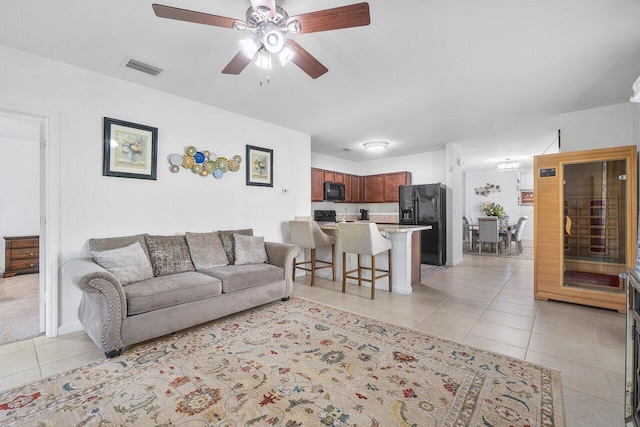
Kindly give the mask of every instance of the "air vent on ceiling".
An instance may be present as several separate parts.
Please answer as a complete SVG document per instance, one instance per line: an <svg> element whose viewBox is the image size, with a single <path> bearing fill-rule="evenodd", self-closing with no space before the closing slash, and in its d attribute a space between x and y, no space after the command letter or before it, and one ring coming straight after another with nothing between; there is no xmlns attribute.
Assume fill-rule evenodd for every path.
<svg viewBox="0 0 640 427"><path fill-rule="evenodd" d="M142 62L134 59L130 59L125 66L132 69L146 73L151 75L156 76L160 75L163 71L163 69Z"/></svg>

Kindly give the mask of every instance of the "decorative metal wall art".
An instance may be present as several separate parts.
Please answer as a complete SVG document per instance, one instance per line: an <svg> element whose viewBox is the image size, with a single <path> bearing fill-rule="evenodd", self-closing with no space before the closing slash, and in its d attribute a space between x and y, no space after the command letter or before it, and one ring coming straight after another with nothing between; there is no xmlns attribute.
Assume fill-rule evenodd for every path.
<svg viewBox="0 0 640 427"><path fill-rule="evenodd" d="M203 177L210 175L217 179L221 179L226 172L237 172L240 168L240 164L242 160L241 156L235 155L230 159L215 154L207 150L199 151L195 146L188 146L185 150L185 154L171 154L168 159L171 166L170 168L171 172L176 173L180 172L180 167L191 170L192 173L197 174Z"/></svg>
<svg viewBox="0 0 640 427"><path fill-rule="evenodd" d="M500 185L496 185L488 183L485 186L481 187L476 187L474 190L476 195L479 195L487 197L488 195L492 193L501 192L501 190Z"/></svg>

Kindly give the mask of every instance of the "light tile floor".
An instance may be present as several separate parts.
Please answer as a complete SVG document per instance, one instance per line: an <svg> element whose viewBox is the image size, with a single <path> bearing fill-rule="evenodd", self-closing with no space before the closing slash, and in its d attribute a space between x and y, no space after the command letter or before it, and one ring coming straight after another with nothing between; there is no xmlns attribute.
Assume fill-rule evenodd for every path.
<svg viewBox="0 0 640 427"><path fill-rule="evenodd" d="M561 370L566 421L567 427L624 427L624 392L625 316L613 311L558 302L533 300L533 261L466 255L463 263L426 279L414 289L412 295L399 295L377 290L375 300L369 300L369 289L348 285L346 294L341 294L341 283L318 279L315 287L310 287L308 277L296 279L294 295L346 309L389 322L417 329L454 340ZM53 339L41 337L0 347L0 391L78 367L104 358L85 333L75 333Z"/></svg>

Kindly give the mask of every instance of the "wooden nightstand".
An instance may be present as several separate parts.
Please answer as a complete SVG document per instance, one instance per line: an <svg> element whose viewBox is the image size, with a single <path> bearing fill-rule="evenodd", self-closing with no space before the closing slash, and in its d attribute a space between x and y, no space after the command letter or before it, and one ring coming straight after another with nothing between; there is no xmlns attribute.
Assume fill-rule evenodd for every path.
<svg viewBox="0 0 640 427"><path fill-rule="evenodd" d="M27 274L39 272L39 236L18 236L14 237L4 237L5 241L5 271L2 277L12 277L18 274Z"/></svg>

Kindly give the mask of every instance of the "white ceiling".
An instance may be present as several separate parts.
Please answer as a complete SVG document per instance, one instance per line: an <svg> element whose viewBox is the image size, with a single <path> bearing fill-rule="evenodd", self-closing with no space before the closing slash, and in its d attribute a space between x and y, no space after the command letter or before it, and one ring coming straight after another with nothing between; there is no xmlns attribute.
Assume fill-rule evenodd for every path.
<svg viewBox="0 0 640 427"><path fill-rule="evenodd" d="M548 119L554 115L628 101L631 85L640 73L640 0L401 0L370 0L371 20L370 26L294 36L297 41L329 69L328 73L314 81L292 64L271 72L271 84L259 86L259 69L251 64L240 76L224 75L220 72L236 53L242 32L155 17L149 0L1 0L0 5L0 44L13 47L283 126L311 135L312 151L356 161L373 159L361 146L366 140L388 140L391 146L377 156L392 157L442 149L446 143L455 142L462 146L467 167L494 159L540 154L555 138L558 125ZM249 0L155 0L161 4L242 19L249 5ZM285 0L277 2L292 15L351 4L359 0ZM134 58L167 70L158 79L123 67L126 58Z"/></svg>

